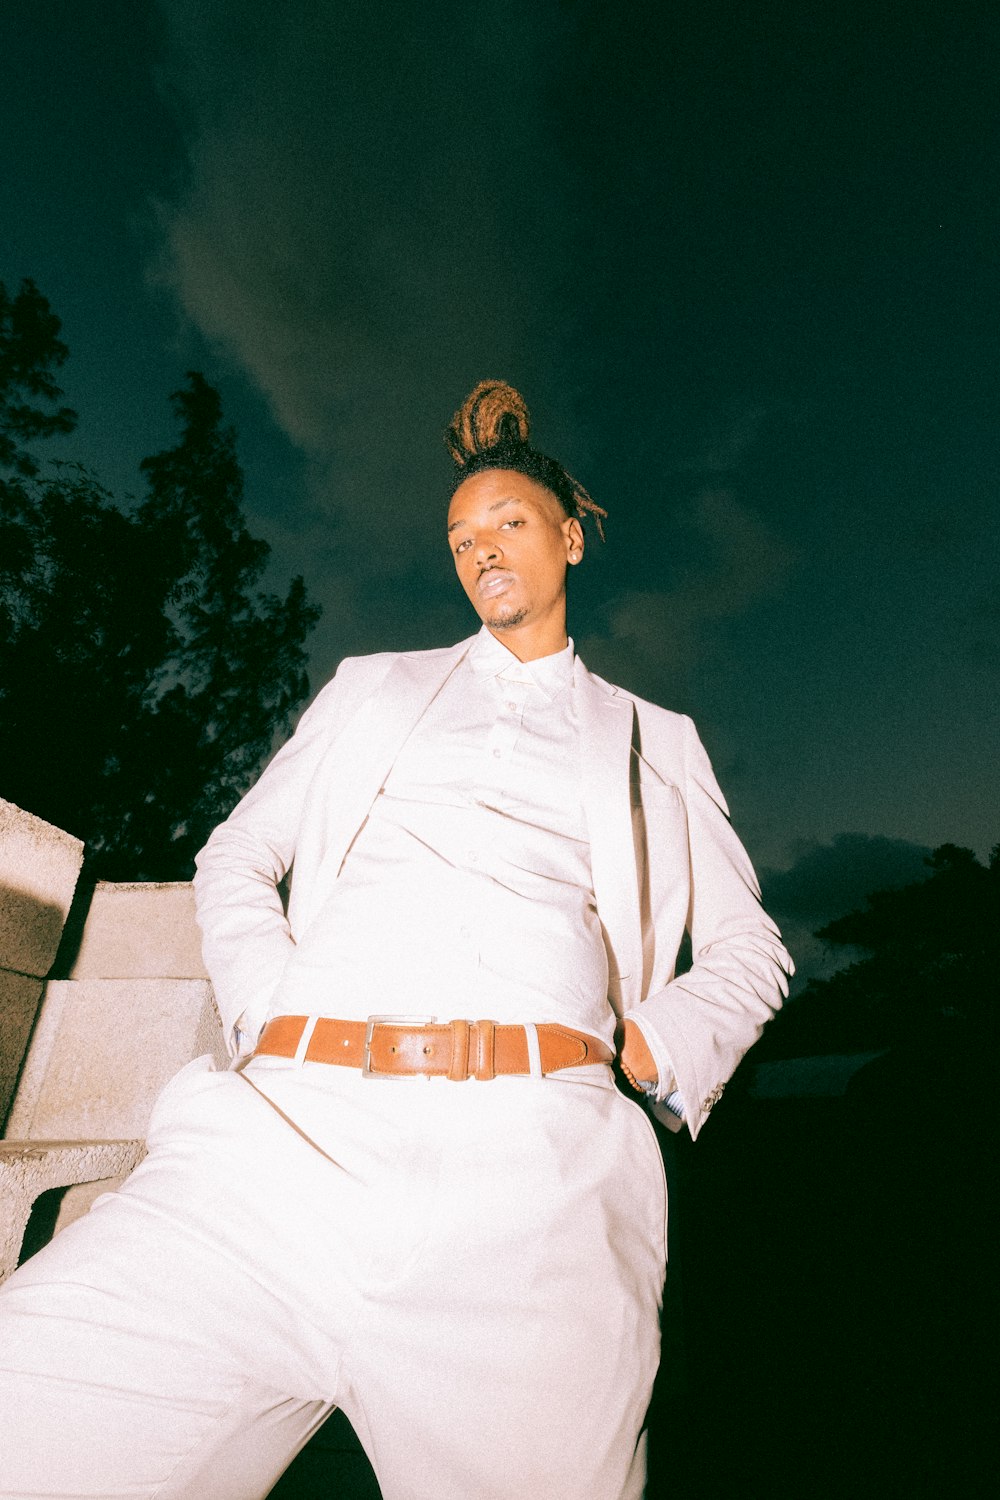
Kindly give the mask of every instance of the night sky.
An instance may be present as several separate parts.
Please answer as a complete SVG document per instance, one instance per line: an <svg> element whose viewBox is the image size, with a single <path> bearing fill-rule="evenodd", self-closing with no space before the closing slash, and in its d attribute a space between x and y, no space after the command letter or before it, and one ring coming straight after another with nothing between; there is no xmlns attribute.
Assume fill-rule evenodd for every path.
<svg viewBox="0 0 1000 1500"><path fill-rule="evenodd" d="M139 459L174 441L168 396L194 367L218 385L239 437L251 528L273 545L275 585L300 571L325 610L311 649L314 692L345 653L446 644L478 627L453 576L443 531L451 471L440 434L469 387L484 376L511 380L528 398L537 444L563 461L610 513L606 547L594 535L571 592L571 630L589 667L696 720L791 943L873 887L917 877L926 848L951 840L985 853L1000 837L996 771L1000 653L998 474L998 14L993 4L607 3L585 0L350 5L333 0L7 0L2 21L0 276L11 291L29 275L55 306L72 352L62 382L81 422L62 450L91 463L119 496L140 492Z"/></svg>

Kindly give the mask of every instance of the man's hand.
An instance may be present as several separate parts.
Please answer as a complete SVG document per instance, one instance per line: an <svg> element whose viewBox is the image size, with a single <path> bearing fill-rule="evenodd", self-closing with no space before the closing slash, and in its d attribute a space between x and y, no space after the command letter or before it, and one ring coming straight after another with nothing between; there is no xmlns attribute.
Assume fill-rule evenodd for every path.
<svg viewBox="0 0 1000 1500"><path fill-rule="evenodd" d="M635 1086L658 1082L658 1071L654 1060L641 1030L630 1021L625 1019L624 1040L620 1056L621 1065L628 1079Z"/></svg>

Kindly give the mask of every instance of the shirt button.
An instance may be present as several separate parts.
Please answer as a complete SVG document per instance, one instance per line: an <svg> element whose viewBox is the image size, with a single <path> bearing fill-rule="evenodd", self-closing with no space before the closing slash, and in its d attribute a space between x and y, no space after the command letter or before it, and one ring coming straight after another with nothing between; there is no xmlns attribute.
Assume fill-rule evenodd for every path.
<svg viewBox="0 0 1000 1500"><path fill-rule="evenodd" d="M497 759L501 758L502 751L498 748L494 748L493 753L493 758Z"/></svg>
<svg viewBox="0 0 1000 1500"><path fill-rule="evenodd" d="M513 701L508 701L506 705L507 709L512 712L516 711L516 703Z"/></svg>

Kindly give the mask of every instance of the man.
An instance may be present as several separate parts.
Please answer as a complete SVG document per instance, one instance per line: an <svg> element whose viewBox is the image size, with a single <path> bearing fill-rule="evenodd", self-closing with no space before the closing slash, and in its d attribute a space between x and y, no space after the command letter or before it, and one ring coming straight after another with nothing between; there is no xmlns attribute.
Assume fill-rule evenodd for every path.
<svg viewBox="0 0 1000 1500"><path fill-rule="evenodd" d="M0 1495L183 1496L230 1500L262 1495L334 1404L346 1410L372 1460L386 1500L610 1500L642 1494L642 1423L656 1366L666 1239L664 1172L648 1118L616 1088L609 1064L619 1035L624 1073L674 1125L696 1136L734 1068L782 997L789 965L691 723L595 679L575 656L566 631L566 575L584 556L583 519L604 514L560 466L529 446L524 402L509 387L485 382L470 395L448 435L460 470L446 528L457 572L484 628L448 650L346 660L271 766L199 856L196 886L207 961L236 1067L218 1074L201 1058L166 1087L150 1124L148 1157L132 1178L19 1272L4 1291L0 1393L19 1441L0 1461ZM683 928L691 930L693 968L673 977ZM290 872L287 914L277 889Z"/></svg>

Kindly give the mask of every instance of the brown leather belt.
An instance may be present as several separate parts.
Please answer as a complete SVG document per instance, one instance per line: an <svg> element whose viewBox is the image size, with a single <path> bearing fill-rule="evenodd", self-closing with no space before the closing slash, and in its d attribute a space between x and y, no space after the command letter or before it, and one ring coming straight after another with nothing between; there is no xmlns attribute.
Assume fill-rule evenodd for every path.
<svg viewBox="0 0 1000 1500"><path fill-rule="evenodd" d="M571 1067L612 1062L613 1051L596 1038L559 1025L544 1022L534 1026L495 1023L489 1020L440 1022L404 1016L373 1016L364 1021L318 1018L299 1060L359 1068L365 1077L443 1076L454 1081L493 1079L497 1076L552 1072ZM279 1016L265 1026L254 1055L297 1057L306 1031L308 1016ZM537 1054L532 1059L532 1041L537 1035Z"/></svg>

